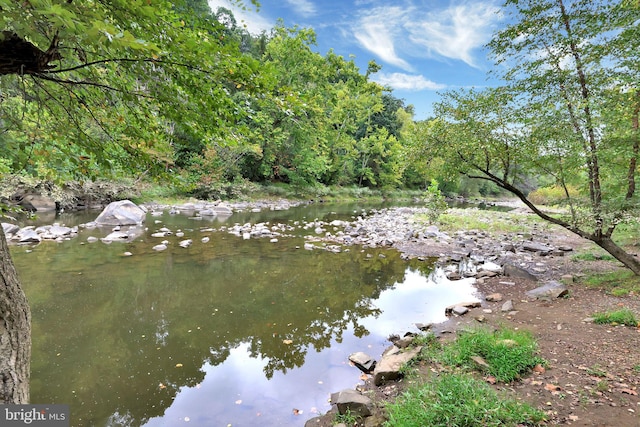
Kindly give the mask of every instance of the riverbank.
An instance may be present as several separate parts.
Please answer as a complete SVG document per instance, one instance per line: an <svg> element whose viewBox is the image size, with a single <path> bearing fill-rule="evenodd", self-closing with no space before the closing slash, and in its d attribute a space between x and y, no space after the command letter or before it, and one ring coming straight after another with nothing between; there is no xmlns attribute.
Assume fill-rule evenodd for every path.
<svg viewBox="0 0 640 427"><path fill-rule="evenodd" d="M406 257L438 257L442 265L464 259L514 265L530 273L531 277L486 277L477 281L477 288L483 304L462 316L454 316L434 329L445 340L454 339L458 332L471 326L481 325L491 328L508 328L531 331L538 343L540 356L549 362L547 368L510 384L492 384L494 388L546 412L549 425L602 426L638 426L640 407L638 392L640 385L640 356L637 351L640 340L640 329L621 325L596 325L591 321L593 314L626 308L640 314L640 300L633 290L625 296L616 296L602 287L586 285L587 279L595 274L624 271L618 263L610 260L594 245L562 229L539 221L524 209L509 213L478 211L451 212L447 215L475 217L475 224L483 224L481 230L470 229L447 232L433 227L410 235L391 244ZM375 426L384 423L384 405L398 397L412 381L423 381L435 368L423 362L416 369L416 375L381 387L374 386L371 376L365 376L357 388L375 401L376 416L357 425ZM397 231L397 223L419 224L420 212L405 209L373 215L369 220L360 219L360 231L366 236L367 226L381 234L386 223ZM550 280L563 281L569 287L567 297L551 300L533 300L525 293ZM335 412L308 421L307 426L328 426L336 423ZM515 307L508 311L501 310L504 301L512 301ZM487 302L486 295L501 294L499 301ZM413 330L412 325L407 325L407 330Z"/></svg>

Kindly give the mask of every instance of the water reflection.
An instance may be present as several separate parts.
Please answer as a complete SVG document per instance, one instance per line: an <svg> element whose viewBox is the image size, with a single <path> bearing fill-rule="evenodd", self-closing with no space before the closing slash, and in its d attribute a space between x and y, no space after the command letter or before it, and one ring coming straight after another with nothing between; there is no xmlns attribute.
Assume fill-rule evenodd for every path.
<svg viewBox="0 0 640 427"><path fill-rule="evenodd" d="M428 279L431 266L424 263L406 263L394 251L353 249L339 254L299 249L305 241L297 236L272 243L266 240L244 240L181 215L163 215L160 224L148 224L149 231L131 243L85 243L88 235L98 236L99 230L84 230L78 238L60 244L45 242L28 254L22 246L11 250L33 310L32 401L71 404L72 425L83 426L174 426L187 421L191 425L275 426L300 425L316 411L326 412L328 393L358 384L359 371L347 365L348 354L362 349L377 357L387 344L385 336L408 329L415 322L443 321L443 307L469 298L474 289L469 283L452 286ZM327 213L305 209L260 213L258 221L295 221L331 215L331 219L347 217L353 209L337 212L327 207ZM185 233L184 238L170 237L169 249L159 254L150 249L159 240L150 236L161 225ZM190 248L179 248L178 240L193 238ZM230 219L241 224L250 218ZM293 407L302 411L302 415L293 415ZM200 240L205 235L211 238L206 244ZM134 256L123 257L125 250Z"/></svg>

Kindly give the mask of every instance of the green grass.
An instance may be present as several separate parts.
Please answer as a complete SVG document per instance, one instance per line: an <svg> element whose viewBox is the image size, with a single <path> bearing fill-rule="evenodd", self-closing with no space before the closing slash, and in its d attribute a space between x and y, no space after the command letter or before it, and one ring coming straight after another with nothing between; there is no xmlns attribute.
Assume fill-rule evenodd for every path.
<svg viewBox="0 0 640 427"><path fill-rule="evenodd" d="M578 253L572 256L571 260L576 262L585 261L594 261L601 260L610 261L614 261L615 259L614 257L608 254L604 254L588 252L584 252L582 253Z"/></svg>
<svg viewBox="0 0 640 427"><path fill-rule="evenodd" d="M620 269L602 273L597 273L588 275L581 279L581 283L587 286L604 290L612 295L621 297L631 294L636 294L640 293L640 277L633 274L630 270L624 269Z"/></svg>
<svg viewBox="0 0 640 427"><path fill-rule="evenodd" d="M639 321L637 317L634 312L629 309L622 309L613 311L601 313L597 313L593 315L594 323L599 324L604 324L623 325L635 327L639 325Z"/></svg>
<svg viewBox="0 0 640 427"><path fill-rule="evenodd" d="M479 368L472 358L479 355L488 365L485 373L495 377L498 382L512 382L527 373L538 364L545 364L544 360L537 356L537 345L531 333L523 331L516 331L504 329L495 333L485 328L477 328L460 335L454 343L432 353L431 358L446 365L461 367L470 370Z"/></svg>
<svg viewBox="0 0 640 427"><path fill-rule="evenodd" d="M415 385L403 394L393 403L387 406L389 419L384 425L390 427L458 426L473 427L499 426L540 425L545 419L544 412L500 394L483 382L465 374L445 373L423 384Z"/></svg>
<svg viewBox="0 0 640 427"><path fill-rule="evenodd" d="M506 212L451 208L445 213L440 216L438 222L439 227L444 231L455 232L461 230L474 230L492 233L504 232L505 233L529 233L534 223L544 227L545 222L537 217ZM428 222L425 215L424 222Z"/></svg>

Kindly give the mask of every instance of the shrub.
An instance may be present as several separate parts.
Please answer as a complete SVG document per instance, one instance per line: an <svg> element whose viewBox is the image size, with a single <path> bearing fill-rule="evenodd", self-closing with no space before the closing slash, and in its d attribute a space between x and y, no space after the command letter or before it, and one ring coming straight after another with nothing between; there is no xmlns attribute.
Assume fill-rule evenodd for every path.
<svg viewBox="0 0 640 427"><path fill-rule="evenodd" d="M565 203L567 199L565 188L555 185L554 186L542 187L535 190L528 194L528 199L532 202L541 205L557 205ZM578 190L572 186L566 186L570 197L574 198L578 196Z"/></svg>

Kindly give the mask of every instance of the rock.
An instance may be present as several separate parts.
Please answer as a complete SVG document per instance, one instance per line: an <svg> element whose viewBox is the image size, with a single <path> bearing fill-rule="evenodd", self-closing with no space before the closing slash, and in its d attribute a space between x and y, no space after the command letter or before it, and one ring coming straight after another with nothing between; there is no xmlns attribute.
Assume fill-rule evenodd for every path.
<svg viewBox="0 0 640 427"><path fill-rule="evenodd" d="M503 298L502 294L498 293L492 293L494 294L487 295L485 299L489 302L499 302L503 300Z"/></svg>
<svg viewBox="0 0 640 427"><path fill-rule="evenodd" d="M103 238L102 239L103 242L107 241L108 242L130 240L130 236L127 232L116 231L111 233Z"/></svg>
<svg viewBox="0 0 640 427"><path fill-rule="evenodd" d="M167 249L167 245L165 244L160 244L152 247L153 250L158 251L163 251Z"/></svg>
<svg viewBox="0 0 640 427"><path fill-rule="evenodd" d="M421 323L415 323L415 325L419 330L423 331L427 331L431 329L433 325L433 323L425 323L427 324Z"/></svg>
<svg viewBox="0 0 640 427"><path fill-rule="evenodd" d="M54 200L50 198L44 196L38 195L33 195L29 194L24 196L18 204L24 208L28 211L47 212L51 212L56 210L56 204Z"/></svg>
<svg viewBox="0 0 640 427"><path fill-rule="evenodd" d="M38 233L34 229L30 227L26 227L21 229L16 233L15 237L19 243L25 244L30 243L40 243L42 239Z"/></svg>
<svg viewBox="0 0 640 427"><path fill-rule="evenodd" d="M574 281L574 276L569 274L566 274L561 276L561 279L563 283L573 283Z"/></svg>
<svg viewBox="0 0 640 427"><path fill-rule="evenodd" d="M206 243L210 241L210 238L205 236L205 238L204 236L201 240L202 243Z"/></svg>
<svg viewBox="0 0 640 427"><path fill-rule="evenodd" d="M568 294L568 290L566 286L560 282L554 281L550 281L542 286L526 292L526 295L531 298L538 299L543 299L550 300L562 297Z"/></svg>
<svg viewBox="0 0 640 427"><path fill-rule="evenodd" d="M520 267L508 263L504 265L503 276L520 278L533 281L537 281L537 277L526 270Z"/></svg>
<svg viewBox="0 0 640 427"><path fill-rule="evenodd" d="M451 314L459 316L461 316L469 312L469 309L463 306L456 306L451 310Z"/></svg>
<svg viewBox="0 0 640 427"><path fill-rule="evenodd" d="M495 263L491 262L486 262L478 266L478 271L485 271L499 274L503 272L503 268L499 265Z"/></svg>
<svg viewBox="0 0 640 427"><path fill-rule="evenodd" d="M374 370L374 383L377 387L388 381L392 381L399 378L403 375L400 371L401 367L419 354L422 348L423 347L415 347L409 350L399 353L397 347L393 346L392 350L384 353L381 360L376 366ZM394 347L397 350L393 350Z"/></svg>
<svg viewBox="0 0 640 427"><path fill-rule="evenodd" d="M357 352L349 355L349 360L360 370L365 373L370 373L375 367L376 361L366 354L362 352Z"/></svg>
<svg viewBox="0 0 640 427"><path fill-rule="evenodd" d="M88 236L90 237L87 237L86 241L90 243L93 243L98 241L99 239L97 237L93 236Z"/></svg>
<svg viewBox="0 0 640 427"><path fill-rule="evenodd" d="M338 412L342 415L349 413L357 417L366 417L371 415L373 407L373 403L371 399L363 395L355 390L348 389L331 394L331 403L336 405Z"/></svg>
<svg viewBox="0 0 640 427"><path fill-rule="evenodd" d="M229 207L225 205L218 205L211 208L213 209L211 210L215 211L216 215L224 216L228 216L233 214L233 210Z"/></svg>
<svg viewBox="0 0 640 427"><path fill-rule="evenodd" d="M524 251L540 253L538 254L542 255L548 255L553 249L553 248L547 245L540 243L528 241L523 243L522 248Z"/></svg>
<svg viewBox="0 0 640 427"><path fill-rule="evenodd" d="M188 248L194 242L190 239L186 239L179 242L179 246L183 248Z"/></svg>
<svg viewBox="0 0 640 427"><path fill-rule="evenodd" d="M455 308L459 307L463 308L467 308L467 312L469 308L476 308L481 306L481 302L479 301L472 301L470 302L463 302L449 306L445 308L445 314L449 315L450 314L455 314L453 312Z"/></svg>
<svg viewBox="0 0 640 427"><path fill-rule="evenodd" d="M472 356L470 359L473 361L480 370L489 370L490 366L482 357L478 356Z"/></svg>
<svg viewBox="0 0 640 427"><path fill-rule="evenodd" d="M323 426L324 416L317 416L306 421L304 425L304 427L312 427ZM336 427L340 424L338 424L333 427Z"/></svg>
<svg viewBox="0 0 640 427"><path fill-rule="evenodd" d="M8 223L2 223L3 230L5 235L10 234L16 234L20 229L19 225Z"/></svg>
<svg viewBox="0 0 640 427"><path fill-rule="evenodd" d="M100 214L95 221L98 225L138 225L143 223L146 217L146 211L139 207L129 200L124 200L110 203Z"/></svg>
<svg viewBox="0 0 640 427"><path fill-rule="evenodd" d="M501 310L503 312L510 312L514 310L514 305L512 300L508 300L502 305Z"/></svg>

